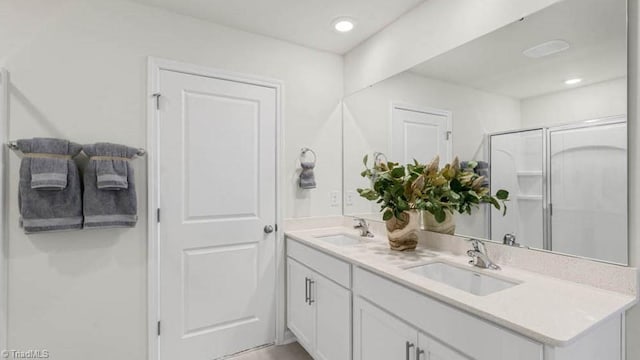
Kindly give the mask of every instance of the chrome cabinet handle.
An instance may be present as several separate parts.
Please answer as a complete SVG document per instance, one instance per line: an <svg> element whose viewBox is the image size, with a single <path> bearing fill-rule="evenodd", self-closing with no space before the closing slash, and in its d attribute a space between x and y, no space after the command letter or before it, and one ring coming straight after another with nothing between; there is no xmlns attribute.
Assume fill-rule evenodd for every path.
<svg viewBox="0 0 640 360"><path fill-rule="evenodd" d="M419 347L417 347L416 350L416 360L420 360L421 356L421 355L425 354L425 351Z"/></svg>
<svg viewBox="0 0 640 360"><path fill-rule="evenodd" d="M408 341L406 341L406 360L410 360L410 349L414 347L414 344Z"/></svg>
<svg viewBox="0 0 640 360"><path fill-rule="evenodd" d="M309 300L308 304L311 305L316 301L313 298L312 287L315 283L315 281L311 279L309 279Z"/></svg>
<svg viewBox="0 0 640 360"><path fill-rule="evenodd" d="M274 231L274 227L270 225L266 225L264 228L264 233L268 234L273 232Z"/></svg>
<svg viewBox="0 0 640 360"><path fill-rule="evenodd" d="M305 278L305 303L307 303L308 304L310 300L309 289L309 283L310 279L306 277Z"/></svg>

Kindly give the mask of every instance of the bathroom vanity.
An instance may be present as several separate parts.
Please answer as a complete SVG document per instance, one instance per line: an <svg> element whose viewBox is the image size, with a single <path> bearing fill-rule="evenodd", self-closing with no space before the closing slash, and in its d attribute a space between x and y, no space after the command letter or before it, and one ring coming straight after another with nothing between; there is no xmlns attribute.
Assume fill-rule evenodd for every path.
<svg viewBox="0 0 640 360"><path fill-rule="evenodd" d="M616 291L560 279L502 264L503 270L483 270L469 265L462 249L469 246L462 238L450 237L451 247L435 249L429 246L428 233L415 252L403 253L389 250L384 236L369 238L360 237L347 226L287 231L287 325L302 345L316 360L436 360L528 360L623 359L624 311L636 303L635 288ZM617 276L628 280L628 284L635 284L636 269L617 267L620 272ZM604 272L615 271L613 265L595 263L590 266L607 268ZM531 256L560 257L553 254L537 252Z"/></svg>
<svg viewBox="0 0 640 360"><path fill-rule="evenodd" d="M625 311L636 303L638 288L637 269L627 267L630 258L627 207L627 5L624 0L600 1L567 0L557 3L447 51L406 65L401 71L345 95L342 103L343 217L331 223L310 219L286 227L288 327L315 359L330 360L625 360L637 360L625 352ZM367 172L383 162L429 164L437 155L441 168L446 163L467 164L459 167L483 177L483 185L494 195L500 190L510 192L506 212L483 203L469 211L454 206L456 237L423 232L416 252L390 251L381 213L389 203L358 194L365 188L380 194ZM491 258L502 270L480 269L469 264L470 238L484 239ZM358 237L350 216L371 220L377 238ZM451 201L445 196L422 199L434 203ZM407 206L419 207L405 189Z"/></svg>

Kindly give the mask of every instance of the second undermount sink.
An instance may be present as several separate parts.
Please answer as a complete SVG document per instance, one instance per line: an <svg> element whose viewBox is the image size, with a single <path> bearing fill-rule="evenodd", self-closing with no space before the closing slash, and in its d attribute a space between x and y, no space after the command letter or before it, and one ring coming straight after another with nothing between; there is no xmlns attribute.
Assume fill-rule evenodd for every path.
<svg viewBox="0 0 640 360"><path fill-rule="evenodd" d="M484 296L518 285L516 281L510 281L487 275L442 262L436 262L407 269L407 271L420 275L470 293L479 296Z"/></svg>
<svg viewBox="0 0 640 360"><path fill-rule="evenodd" d="M343 234L332 234L334 235L316 236L316 238L322 241L338 246L347 246L360 244L364 242L364 241L354 236L347 235Z"/></svg>

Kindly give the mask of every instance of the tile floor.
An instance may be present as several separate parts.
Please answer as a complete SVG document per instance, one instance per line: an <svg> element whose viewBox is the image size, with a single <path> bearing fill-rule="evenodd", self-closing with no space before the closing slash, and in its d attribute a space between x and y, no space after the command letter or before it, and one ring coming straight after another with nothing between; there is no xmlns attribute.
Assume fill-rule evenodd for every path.
<svg viewBox="0 0 640 360"><path fill-rule="evenodd" d="M304 349L296 342L291 344L280 346L272 346L262 349L245 353L229 359L230 360L313 360Z"/></svg>

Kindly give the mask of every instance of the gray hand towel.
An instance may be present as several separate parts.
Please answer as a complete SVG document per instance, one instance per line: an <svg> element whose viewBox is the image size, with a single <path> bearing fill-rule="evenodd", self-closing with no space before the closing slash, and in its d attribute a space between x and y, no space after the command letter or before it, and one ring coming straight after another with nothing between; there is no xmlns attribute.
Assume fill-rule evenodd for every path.
<svg viewBox="0 0 640 360"><path fill-rule="evenodd" d="M316 188L315 174L313 170L315 166L315 162L301 162L302 172L301 170L299 181L299 187L302 189L312 189Z"/></svg>
<svg viewBox="0 0 640 360"><path fill-rule="evenodd" d="M478 161L478 164L475 169L476 174L481 175L479 176L484 176L484 180L482 184L484 186L489 188L490 182L489 183L490 175L489 163L485 161Z"/></svg>
<svg viewBox="0 0 640 360"><path fill-rule="evenodd" d="M67 160L71 157L67 154L69 147L69 141L65 140L48 138L37 138L32 140L20 140L18 146L27 156L33 158L30 162L31 172L31 187L35 189L46 190L63 190L67 185Z"/></svg>
<svg viewBox="0 0 640 360"><path fill-rule="evenodd" d="M91 145L84 145L84 152L89 156L90 160L84 172L84 225L88 228L111 227L135 227L137 220L137 202L133 169L128 161L137 154L137 149L122 145L106 143L99 143Z"/></svg>
<svg viewBox="0 0 640 360"><path fill-rule="evenodd" d="M484 177L482 184L482 186L487 187L490 185L489 179L490 177L489 163L485 161L476 161L476 166L473 168L469 167L469 161L462 161L460 164L460 168L464 171L474 172L476 174Z"/></svg>
<svg viewBox="0 0 640 360"><path fill-rule="evenodd" d="M128 161L136 155L137 149L124 146L107 143L98 143L94 145L88 145L89 149L88 151L99 155L94 155L93 158L96 162L97 188L105 190L119 190L128 188Z"/></svg>
<svg viewBox="0 0 640 360"><path fill-rule="evenodd" d="M71 158L79 153L83 149L80 145L63 140L40 138L18 140L17 145L20 151L24 153L20 168L19 195L19 208L21 216L21 224L24 229L25 233L31 233L77 229L82 228L82 204L80 176L76 165ZM40 160L56 160L50 162ZM44 190L58 190L56 191L42 191ZM44 175L39 177L33 175ZM54 158L46 157L50 155Z"/></svg>

